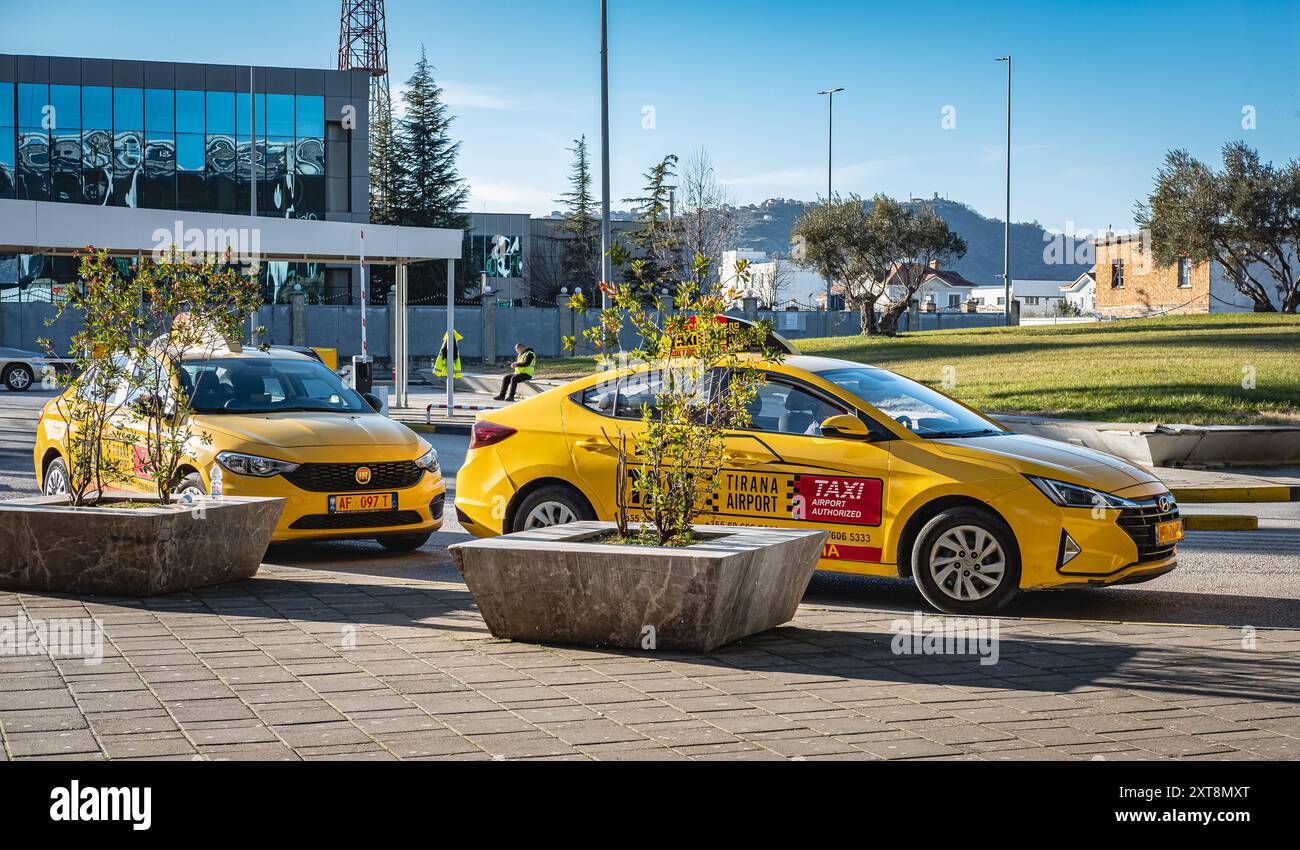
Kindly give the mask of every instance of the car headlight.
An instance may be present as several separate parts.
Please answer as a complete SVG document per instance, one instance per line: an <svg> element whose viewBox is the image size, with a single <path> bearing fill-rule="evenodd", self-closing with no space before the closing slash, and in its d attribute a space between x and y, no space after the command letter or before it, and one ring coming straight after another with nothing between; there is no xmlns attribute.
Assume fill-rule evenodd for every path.
<svg viewBox="0 0 1300 850"><path fill-rule="evenodd" d="M221 452L217 457L218 462L226 469L234 474L264 478L268 478L292 472L299 468L300 464L287 462L256 456L232 452Z"/></svg>
<svg viewBox="0 0 1300 850"><path fill-rule="evenodd" d="M1026 476L1047 498L1060 507L1091 509L1095 508L1120 509L1140 507L1136 502L1091 488L1036 476Z"/></svg>
<svg viewBox="0 0 1300 850"><path fill-rule="evenodd" d="M427 452L415 461L416 465L425 470L432 473L438 473L440 469L439 464L438 455L436 449L429 447Z"/></svg>

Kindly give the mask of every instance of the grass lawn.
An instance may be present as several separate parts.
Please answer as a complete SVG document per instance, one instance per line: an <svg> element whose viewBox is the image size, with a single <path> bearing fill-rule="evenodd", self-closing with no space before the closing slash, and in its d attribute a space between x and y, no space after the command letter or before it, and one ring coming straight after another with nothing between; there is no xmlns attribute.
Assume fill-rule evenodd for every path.
<svg viewBox="0 0 1300 850"><path fill-rule="evenodd" d="M1224 423L1300 423L1300 316L1249 314L1169 317L1056 327L974 329L917 333L893 338L840 337L797 341L802 352L878 365L941 389L947 366L957 384L946 392L977 408L995 413L1032 414L1099 421L1207 424ZM578 377L592 372L594 365L590 358L544 359L540 373L544 377ZM1242 386L1249 373L1254 375L1254 390Z"/></svg>

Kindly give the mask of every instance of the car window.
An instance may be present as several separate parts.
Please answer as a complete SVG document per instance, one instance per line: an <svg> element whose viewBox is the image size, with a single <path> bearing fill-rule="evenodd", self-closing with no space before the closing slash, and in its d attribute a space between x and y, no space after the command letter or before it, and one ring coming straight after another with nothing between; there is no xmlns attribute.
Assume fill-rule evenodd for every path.
<svg viewBox="0 0 1300 850"><path fill-rule="evenodd" d="M344 386L338 376L316 361L304 360L252 359L228 358L222 359L185 361L182 368L181 385L189 393L196 412L241 414L308 411L372 414L372 409L358 393Z"/></svg>
<svg viewBox="0 0 1300 850"><path fill-rule="evenodd" d="M698 411L706 411L713 375L700 376L688 370L670 372L657 368L604 381L589 388L582 393L580 403L585 407L602 415L631 420L642 420L644 407L655 408L658 396L666 392L665 383L671 376L674 381L693 382L698 389L700 402Z"/></svg>
<svg viewBox="0 0 1300 850"><path fill-rule="evenodd" d="M850 412L845 406L831 403L819 396L769 376L767 383L759 386L755 397L749 405L750 430L772 433L813 436L822 436L821 423L829 418Z"/></svg>
<svg viewBox="0 0 1300 850"><path fill-rule="evenodd" d="M883 369L868 367L857 367L831 370L819 373L820 377L849 392L886 416L890 417L921 437L933 439L955 438L1006 433L997 424L967 409L940 393L921 384Z"/></svg>

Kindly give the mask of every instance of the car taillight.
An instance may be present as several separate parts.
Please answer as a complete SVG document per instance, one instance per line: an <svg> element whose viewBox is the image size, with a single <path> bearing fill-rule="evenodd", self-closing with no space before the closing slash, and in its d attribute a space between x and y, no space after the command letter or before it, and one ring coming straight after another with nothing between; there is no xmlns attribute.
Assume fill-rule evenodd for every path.
<svg viewBox="0 0 1300 850"><path fill-rule="evenodd" d="M516 429L485 421L479 421L473 426L469 450L491 446L501 442L517 433Z"/></svg>

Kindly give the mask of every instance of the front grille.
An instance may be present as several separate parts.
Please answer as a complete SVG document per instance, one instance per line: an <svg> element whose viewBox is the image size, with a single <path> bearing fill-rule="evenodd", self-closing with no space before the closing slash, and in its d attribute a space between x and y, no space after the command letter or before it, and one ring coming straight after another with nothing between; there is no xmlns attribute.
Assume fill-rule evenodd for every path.
<svg viewBox="0 0 1300 850"><path fill-rule="evenodd" d="M388 528L420 524L422 520L418 512L414 511L351 514L326 514L305 516L296 521L289 527L293 530L343 530Z"/></svg>
<svg viewBox="0 0 1300 850"><path fill-rule="evenodd" d="M399 490L415 486L423 478L424 470L412 461L366 464L305 464L283 477L301 489L313 492L341 493L363 491ZM363 466L371 471L371 479L365 484L357 483L356 474Z"/></svg>
<svg viewBox="0 0 1300 850"><path fill-rule="evenodd" d="M1156 545L1156 526L1166 522L1178 521L1182 517L1176 504L1170 511L1162 511L1156 502L1150 502L1141 507L1121 511L1117 521L1120 526L1136 543L1139 555L1138 564L1144 564L1158 562L1174 556L1178 544Z"/></svg>

